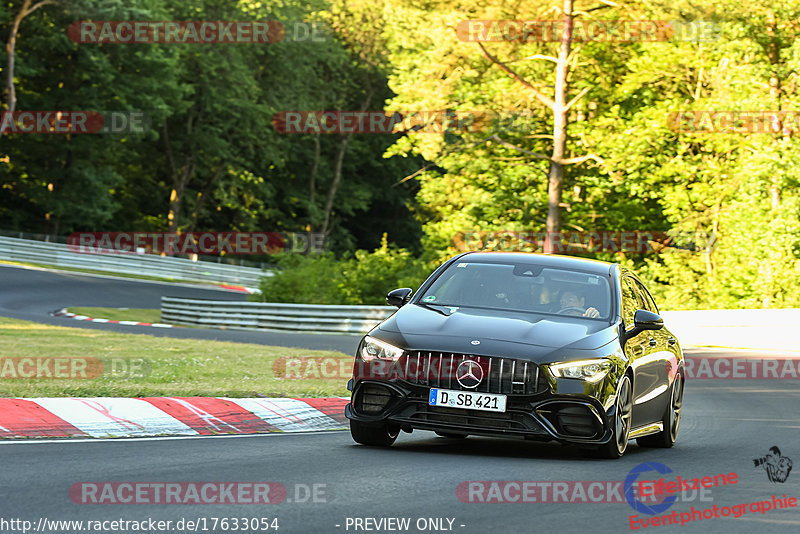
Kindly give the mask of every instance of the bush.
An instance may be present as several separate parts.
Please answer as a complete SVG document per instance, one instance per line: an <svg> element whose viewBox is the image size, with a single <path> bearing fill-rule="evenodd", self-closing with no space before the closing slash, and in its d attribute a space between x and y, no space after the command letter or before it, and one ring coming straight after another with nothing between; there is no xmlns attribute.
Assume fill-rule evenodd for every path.
<svg viewBox="0 0 800 534"><path fill-rule="evenodd" d="M293 303L363 305L385 305L385 296L391 290L400 287L418 288L434 267L422 260L413 258L409 251L388 246L385 234L380 248L372 252L361 250L338 259L330 252L309 256L282 253L275 256L277 268L273 276L261 278L260 286L261 294L255 296L259 301Z"/></svg>

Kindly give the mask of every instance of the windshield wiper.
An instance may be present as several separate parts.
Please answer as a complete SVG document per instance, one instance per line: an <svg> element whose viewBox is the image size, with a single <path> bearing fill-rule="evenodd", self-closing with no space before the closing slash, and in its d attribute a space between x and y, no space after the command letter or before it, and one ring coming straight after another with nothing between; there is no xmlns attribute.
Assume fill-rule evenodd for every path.
<svg viewBox="0 0 800 534"><path fill-rule="evenodd" d="M416 304L429 309L430 309L443 315L448 317L457 311L458 307L454 306L450 306L441 304L435 304L420 302ZM443 310L432 307L434 306L439 306L447 308L447 312Z"/></svg>

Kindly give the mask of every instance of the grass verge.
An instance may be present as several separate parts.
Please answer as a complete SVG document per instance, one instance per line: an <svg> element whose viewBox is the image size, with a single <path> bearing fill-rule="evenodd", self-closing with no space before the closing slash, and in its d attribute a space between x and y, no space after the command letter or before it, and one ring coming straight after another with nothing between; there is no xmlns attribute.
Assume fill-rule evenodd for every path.
<svg viewBox="0 0 800 534"><path fill-rule="evenodd" d="M91 307L69 307L66 311L79 315L84 315L89 317L123 321L132 321L150 323L161 323L160 309L117 308Z"/></svg>
<svg viewBox="0 0 800 534"><path fill-rule="evenodd" d="M346 383L348 377L339 372L335 378L321 378L319 373L306 373L307 378L285 378L285 358L335 360L342 363L340 369L352 368L352 357L335 351L322 351L217 341L180 339L116 333L48 325L0 317L0 396L15 397L107 396L128 397L156 396L303 397L347 396ZM89 369L99 369L97 378L19 378L20 374L36 372L44 376L48 367L53 373L54 359L70 358L102 362L100 367L90 364ZM22 358L33 359L33 363L23 363Z"/></svg>

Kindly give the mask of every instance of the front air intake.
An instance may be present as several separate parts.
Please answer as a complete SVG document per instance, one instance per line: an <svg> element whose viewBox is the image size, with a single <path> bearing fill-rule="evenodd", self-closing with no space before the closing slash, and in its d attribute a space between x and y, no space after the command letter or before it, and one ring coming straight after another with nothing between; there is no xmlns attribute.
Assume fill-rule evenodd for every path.
<svg viewBox="0 0 800 534"><path fill-rule="evenodd" d="M357 401L356 405L359 411L366 414L375 414L384 410L392 399L392 392L389 388L376 384L365 384L359 391L357 395Z"/></svg>

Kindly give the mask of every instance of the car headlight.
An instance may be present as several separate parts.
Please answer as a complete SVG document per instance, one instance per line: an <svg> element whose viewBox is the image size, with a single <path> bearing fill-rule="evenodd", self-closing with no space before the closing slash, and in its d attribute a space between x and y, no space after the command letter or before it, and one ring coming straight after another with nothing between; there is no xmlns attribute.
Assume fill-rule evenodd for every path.
<svg viewBox="0 0 800 534"><path fill-rule="evenodd" d="M552 375L557 378L570 378L581 379L590 382L596 382L603 378L608 372L611 367L610 361L604 359L594 359L590 360L585 360L556 364L550 364L548 367Z"/></svg>
<svg viewBox="0 0 800 534"><path fill-rule="evenodd" d="M360 351L361 358L365 361L370 361L376 359L397 360L403 355L403 350L390 344L366 335Z"/></svg>

